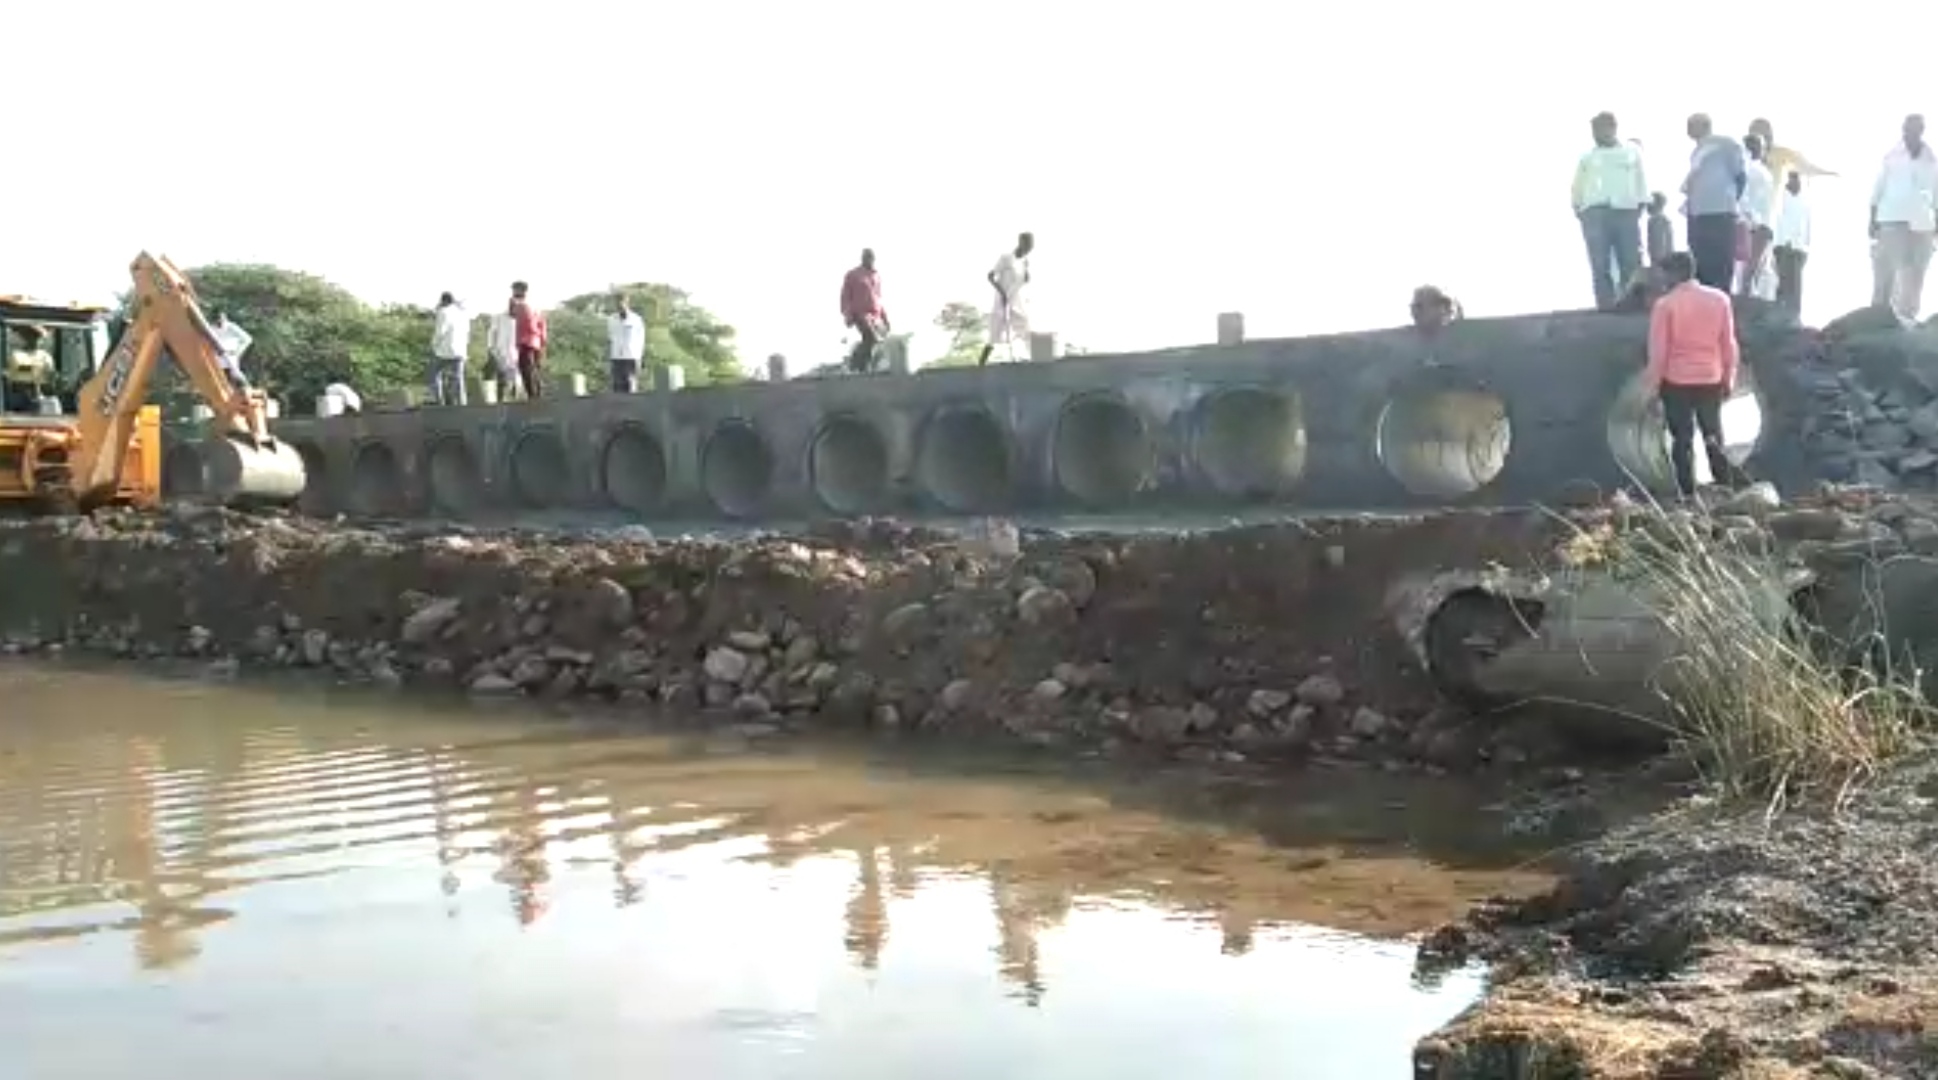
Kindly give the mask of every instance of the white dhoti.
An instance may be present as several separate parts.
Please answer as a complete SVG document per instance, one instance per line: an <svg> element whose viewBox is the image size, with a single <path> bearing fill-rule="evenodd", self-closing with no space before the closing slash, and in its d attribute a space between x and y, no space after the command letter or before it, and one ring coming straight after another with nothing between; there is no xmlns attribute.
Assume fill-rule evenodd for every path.
<svg viewBox="0 0 1938 1080"><path fill-rule="evenodd" d="M1028 342L1029 328L1027 316L1021 307L998 299L992 307L988 324L988 342L992 345L1008 345Z"/></svg>

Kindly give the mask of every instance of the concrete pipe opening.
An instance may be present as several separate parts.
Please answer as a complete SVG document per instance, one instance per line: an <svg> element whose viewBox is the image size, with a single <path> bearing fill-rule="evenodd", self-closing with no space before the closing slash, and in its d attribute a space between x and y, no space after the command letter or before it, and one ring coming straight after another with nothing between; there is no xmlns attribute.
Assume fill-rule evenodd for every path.
<svg viewBox="0 0 1938 1080"><path fill-rule="evenodd" d="M702 456L701 471L702 487L708 499L717 510L731 517L750 517L759 511L772 487L773 457L765 439L748 423L731 421L720 425L708 440Z"/></svg>
<svg viewBox="0 0 1938 1080"><path fill-rule="evenodd" d="M1609 413L1606 438L1616 465L1652 493L1668 495L1676 491L1670 452L1670 439L1658 398L1647 393L1640 373L1625 383ZM1733 465L1742 466L1756 449L1762 430L1762 401L1749 368L1743 367L1735 393L1722 405L1721 416L1725 456ZM1699 485L1716 482L1699 441L1695 453L1694 471Z"/></svg>
<svg viewBox="0 0 1938 1080"><path fill-rule="evenodd" d="M1053 437L1052 458L1054 476L1061 489L1087 505L1104 506L1121 503L1133 497L1144 485L1151 472L1152 448L1144 422L1128 404L1113 397L1087 396L1068 402L1059 415Z"/></svg>
<svg viewBox="0 0 1938 1080"><path fill-rule="evenodd" d="M887 443L873 425L857 417L833 417L824 424L811 445L808 462L811 485L818 499L829 510L840 515L860 515L881 509L889 490L889 457Z"/></svg>
<svg viewBox="0 0 1938 1080"><path fill-rule="evenodd" d="M1305 467L1307 440L1302 403L1297 395L1247 387L1216 392L1202 400L1196 411L1196 466L1219 493L1232 498L1261 498L1282 495L1297 485Z"/></svg>
<svg viewBox="0 0 1938 1080"><path fill-rule="evenodd" d="M600 474L602 490L607 500L617 507L642 514L658 511L664 503L668 482L668 466L665 453L659 441L643 430L636 428L622 428L607 441L600 455Z"/></svg>
<svg viewBox="0 0 1938 1080"><path fill-rule="evenodd" d="M348 496L349 504L356 513L372 516L400 516L405 511L405 492L402 469L398 456L386 444L371 442L359 447L353 456Z"/></svg>
<svg viewBox="0 0 1938 1080"><path fill-rule="evenodd" d="M519 437L512 447L510 459L510 477L513 494L522 505L535 509L549 508L563 503L570 488L570 472L564 445L557 435L547 430L532 430Z"/></svg>
<svg viewBox="0 0 1938 1080"><path fill-rule="evenodd" d="M432 438L425 453L428 496L432 509L446 513L461 514L475 509L482 500L483 492L482 476L475 456L461 436L450 434Z"/></svg>
<svg viewBox="0 0 1938 1080"><path fill-rule="evenodd" d="M298 442L293 444L303 465L305 473L304 488L297 504L302 513L314 515L326 513L330 510L328 495L329 481L327 469L327 459L321 447L313 442Z"/></svg>
<svg viewBox="0 0 1938 1080"><path fill-rule="evenodd" d="M198 443L178 442L168 448L164 455L162 470L163 496L173 499L198 499L206 497L209 487L205 460Z"/></svg>
<svg viewBox="0 0 1938 1080"><path fill-rule="evenodd" d="M1504 470L1511 447L1512 429L1505 402L1499 395L1477 387L1452 387L1437 385L1396 388L1382 408L1376 424L1376 454L1390 476L1413 495L1432 498L1454 498L1476 492L1490 484Z"/></svg>
<svg viewBox="0 0 1938 1080"><path fill-rule="evenodd" d="M958 513L986 513L1007 504L1012 492L1009 439L1002 425L989 411L980 408L954 408L933 413L923 427L917 446L916 476L925 494L943 508Z"/></svg>

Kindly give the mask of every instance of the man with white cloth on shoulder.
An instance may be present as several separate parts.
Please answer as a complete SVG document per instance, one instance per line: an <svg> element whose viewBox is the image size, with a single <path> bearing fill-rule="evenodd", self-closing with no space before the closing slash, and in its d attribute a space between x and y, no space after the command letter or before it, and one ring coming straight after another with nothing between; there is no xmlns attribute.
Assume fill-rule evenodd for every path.
<svg viewBox="0 0 1938 1080"><path fill-rule="evenodd" d="M1024 232L1019 235L1015 250L1003 254L987 277L996 294L989 321L988 339L979 357L978 366L986 366L995 347L1000 344L1008 347L1013 358L1015 344L1019 339L1028 347L1028 321L1021 302L1023 289L1030 281L1028 258L1034 247L1033 234Z"/></svg>
<svg viewBox="0 0 1938 1080"><path fill-rule="evenodd" d="M616 310L607 320L609 375L609 388L612 393L625 394L635 393L646 349L647 328L640 315L633 309L627 296L620 294L616 298Z"/></svg>
<svg viewBox="0 0 1938 1080"><path fill-rule="evenodd" d="M241 366L241 359L253 342L253 338L242 327L231 321L224 310L216 310L211 325L211 329L219 350L219 363L234 388L239 391L247 388L249 384Z"/></svg>

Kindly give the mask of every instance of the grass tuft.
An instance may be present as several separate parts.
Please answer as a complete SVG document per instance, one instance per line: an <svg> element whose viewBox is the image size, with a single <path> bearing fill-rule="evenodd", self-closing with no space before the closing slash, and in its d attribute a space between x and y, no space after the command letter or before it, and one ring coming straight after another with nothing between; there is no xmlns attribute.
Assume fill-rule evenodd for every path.
<svg viewBox="0 0 1938 1080"><path fill-rule="evenodd" d="M1658 685L1671 704L1672 742L1726 797L1766 799L1773 812L1791 798L1828 796L1840 802L1852 787L1916 745L1931 713L1919 691L1918 671L1877 651L1869 665L1848 664L1849 651L1820 633L1806 632L1790 598L1796 572L1755 546L1719 536L1705 517L1654 508L1631 527L1596 538L1603 566L1628 584L1664 626L1677 648L1660 673Z"/></svg>

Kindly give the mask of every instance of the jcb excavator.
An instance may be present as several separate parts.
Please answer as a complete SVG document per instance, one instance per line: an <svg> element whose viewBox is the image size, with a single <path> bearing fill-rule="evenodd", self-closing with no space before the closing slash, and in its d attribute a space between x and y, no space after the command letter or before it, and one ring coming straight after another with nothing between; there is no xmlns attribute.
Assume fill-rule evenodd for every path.
<svg viewBox="0 0 1938 1080"><path fill-rule="evenodd" d="M102 356L106 333L102 309L0 298L0 361L5 361L5 400L0 412L0 509L10 505L61 511L86 510L105 505L155 506L161 501L163 468L159 407L146 404L146 393L159 361L170 355L213 413L207 439L177 447L169 464L169 480L185 494L231 504L286 504L300 497L306 477L301 455L269 433L263 392L233 384L223 369L220 347L186 277L170 261L144 252L130 265L135 287L128 324L116 345Z"/></svg>

